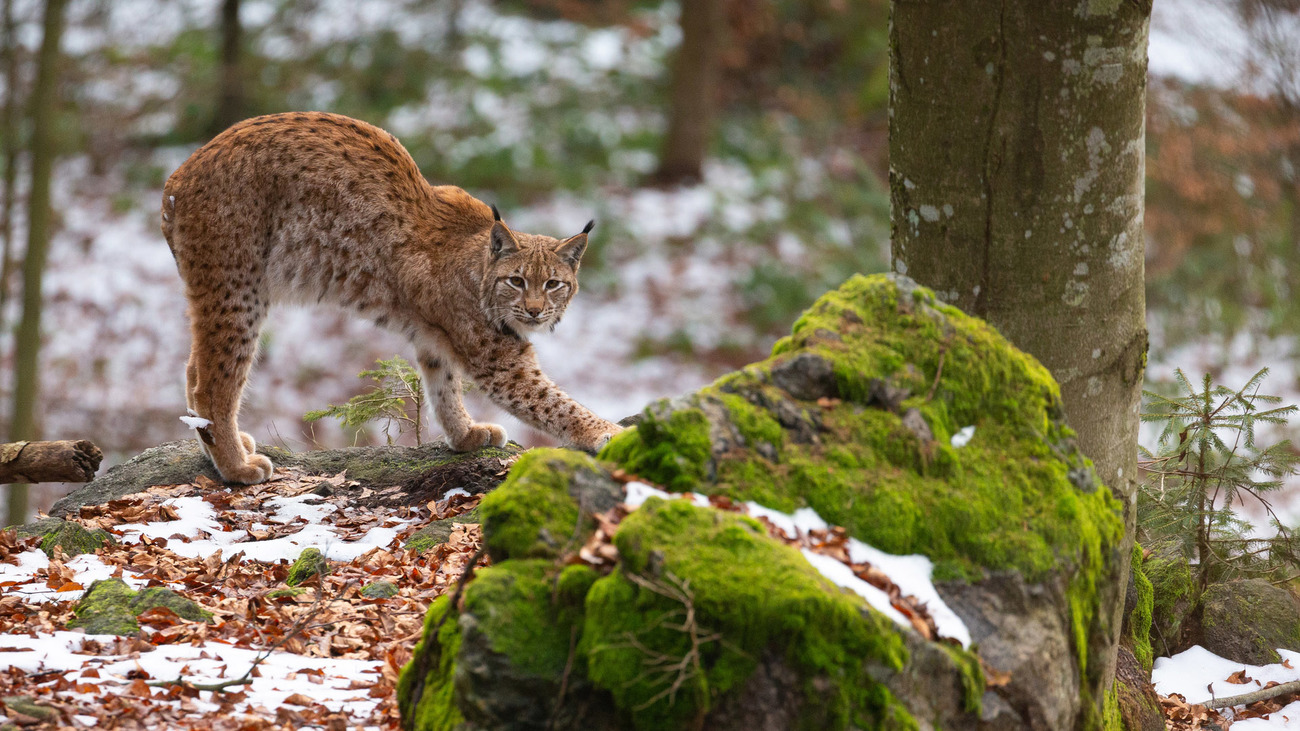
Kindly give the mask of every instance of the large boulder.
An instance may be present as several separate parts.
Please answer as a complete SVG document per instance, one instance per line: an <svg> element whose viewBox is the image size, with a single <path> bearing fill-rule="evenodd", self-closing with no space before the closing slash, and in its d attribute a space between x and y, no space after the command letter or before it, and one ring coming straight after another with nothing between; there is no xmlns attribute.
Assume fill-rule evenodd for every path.
<svg viewBox="0 0 1300 731"><path fill-rule="evenodd" d="M1263 665L1280 662L1279 648L1300 652L1300 600L1287 588L1275 586L1265 579L1243 579L1213 584L1207 587L1201 598L1199 627L1192 630L1191 644L1198 644L1224 658L1250 665Z"/></svg>
<svg viewBox="0 0 1300 731"><path fill-rule="evenodd" d="M943 304L904 277L856 277L815 304L766 359L688 396L651 405L637 426L615 437L596 459L564 450L535 450L517 461L505 483L481 503L484 538L493 565L429 609L425 634L401 677L398 694L404 728L772 729L807 728L1082 729L1117 725L1118 702L1103 669L1114 645L1124 586L1120 579L1121 505L1098 481L1063 420L1059 390L1046 370L983 323ZM601 572L575 559L598 526L593 517L617 504L629 473L666 489L728 496L787 512L806 507L880 550L930 557L941 596L968 626L974 642L970 651L904 629L823 578L796 550L770 537L757 520L681 501L649 500L616 528L617 567Z"/></svg>

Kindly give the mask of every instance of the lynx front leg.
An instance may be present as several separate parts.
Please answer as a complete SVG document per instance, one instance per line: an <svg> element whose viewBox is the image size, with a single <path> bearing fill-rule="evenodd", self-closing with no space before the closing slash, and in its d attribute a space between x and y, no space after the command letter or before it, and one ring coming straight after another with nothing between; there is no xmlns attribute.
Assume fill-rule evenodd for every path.
<svg viewBox="0 0 1300 731"><path fill-rule="evenodd" d="M454 364L430 352L421 352L418 357L426 394L440 423L445 431L448 444L454 451L469 451L486 446L503 446L507 439L505 429L497 424L473 422L462 402L462 380Z"/></svg>
<svg viewBox="0 0 1300 731"><path fill-rule="evenodd" d="M539 369L532 347L526 343L514 343L507 352L480 360L481 365L473 375L493 401L524 421L557 437L576 448L596 452L623 428L598 416L567 395Z"/></svg>

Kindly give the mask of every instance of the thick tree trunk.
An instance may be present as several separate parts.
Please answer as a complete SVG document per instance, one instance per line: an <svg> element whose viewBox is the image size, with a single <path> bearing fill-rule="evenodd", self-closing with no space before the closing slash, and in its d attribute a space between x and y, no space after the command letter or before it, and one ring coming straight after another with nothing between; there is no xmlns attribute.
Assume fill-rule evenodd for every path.
<svg viewBox="0 0 1300 731"><path fill-rule="evenodd" d="M47 0L44 11L42 44L39 52L37 74L30 102L32 124L31 147L31 182L28 203L28 235L23 267L23 308L16 338L14 401L9 439L25 440L37 437L35 412L39 390L38 356L41 343L40 323L42 304L42 284L51 230L50 184L55 150L50 134L57 105L59 46L66 0ZM27 485L12 485L9 490L7 525L24 523L27 511Z"/></svg>
<svg viewBox="0 0 1300 731"><path fill-rule="evenodd" d="M1066 3L1031 0L895 0L891 24L890 176L894 269L936 290L943 299L985 319L1047 366L1061 384L1067 417L1106 484L1124 501L1129 547L1135 513L1138 412L1146 351L1143 216L1146 57L1150 0L1094 0ZM1090 639L1085 689L1098 705L1113 673L1129 550L1123 550L1121 575L1102 592L1114 608L1113 637Z"/></svg>
<svg viewBox="0 0 1300 731"><path fill-rule="evenodd" d="M14 258L12 215L16 192L17 157L19 152L17 114L19 107L16 25L13 13L13 0L4 0L0 43L3 47L3 59L6 92L0 119L0 133L4 147L3 190L0 194L0 236L4 237L0 245L0 331L5 328L4 317L11 283Z"/></svg>
<svg viewBox="0 0 1300 731"><path fill-rule="evenodd" d="M92 480L102 460L102 451L91 442L83 440L20 442L0 444L0 484L55 482L87 482Z"/></svg>
<svg viewBox="0 0 1300 731"><path fill-rule="evenodd" d="M223 0L220 28L221 32L221 67L220 84L215 113L209 128L210 135L214 136L245 117L245 99L243 83L242 56L242 27L239 16L240 0Z"/></svg>
<svg viewBox="0 0 1300 731"><path fill-rule="evenodd" d="M673 184L698 181L717 113L718 91L721 75L721 54L725 25L723 0L690 0L682 3L681 16L682 42L673 65L668 126L658 168L652 179L659 184Z"/></svg>

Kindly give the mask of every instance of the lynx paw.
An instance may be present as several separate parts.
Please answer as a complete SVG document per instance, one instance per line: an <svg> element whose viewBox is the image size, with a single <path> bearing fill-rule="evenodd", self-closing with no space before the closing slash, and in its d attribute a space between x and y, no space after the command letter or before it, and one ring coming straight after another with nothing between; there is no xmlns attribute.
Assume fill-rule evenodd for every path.
<svg viewBox="0 0 1300 731"><path fill-rule="evenodd" d="M449 446L455 451L462 452L470 451L487 446L501 447L505 445L507 438L504 428L496 424L486 423L473 425L460 439L454 440L448 435Z"/></svg>
<svg viewBox="0 0 1300 731"><path fill-rule="evenodd" d="M266 456L258 454L251 454L242 466L232 469L218 469L223 479L229 482L249 485L263 482L271 477L274 471L273 464Z"/></svg>
<svg viewBox="0 0 1300 731"><path fill-rule="evenodd" d="M624 427L611 423L607 423L607 429L597 432L594 438L590 438L581 440L576 440L572 447L592 454L596 454L608 444L612 437L624 430Z"/></svg>
<svg viewBox="0 0 1300 731"><path fill-rule="evenodd" d="M246 452L250 455L254 454L256 451L256 443L253 437L249 433L240 432L239 435L241 441Z"/></svg>

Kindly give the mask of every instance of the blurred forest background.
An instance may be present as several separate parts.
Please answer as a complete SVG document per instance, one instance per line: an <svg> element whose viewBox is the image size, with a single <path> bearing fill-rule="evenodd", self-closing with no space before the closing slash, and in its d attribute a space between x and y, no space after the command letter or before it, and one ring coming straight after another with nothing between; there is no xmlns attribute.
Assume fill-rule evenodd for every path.
<svg viewBox="0 0 1300 731"><path fill-rule="evenodd" d="M156 220L163 181L197 146L235 120L269 112L315 109L357 116L396 133L432 182L457 184L501 208L509 224L524 230L568 236L593 217L599 221L583 269L583 290L556 334L535 339L542 364L561 386L608 418L625 417L656 397L681 393L762 355L814 297L856 272L882 271L888 267L887 112L888 0L140 0L3 0L3 76L0 323L0 438L88 438L102 446L111 465L162 441L190 436L180 421L188 333L180 281ZM1273 369L1266 390L1299 402L1300 266L1300 2L1293 0L1156 0L1152 24L1147 153L1147 272L1152 336L1150 380L1168 379L1175 367L1239 383L1264 364ZM409 348L397 338L327 309L273 311L240 423L261 440L292 448L383 441L382 429L352 433L330 422L303 423L304 412L341 402L364 387L354 374ZM21 337L24 285L40 277L39 372L40 393L16 384L22 354L30 357L38 339ZM52 164L50 225L28 220L29 203L44 159ZM52 9L64 20L59 53L39 74L43 29ZM514 438L533 445L545 441L480 400L470 406L476 416L503 420ZM27 247L49 232L48 260L34 273ZM33 508L45 507L64 491L58 486L34 494Z"/></svg>

